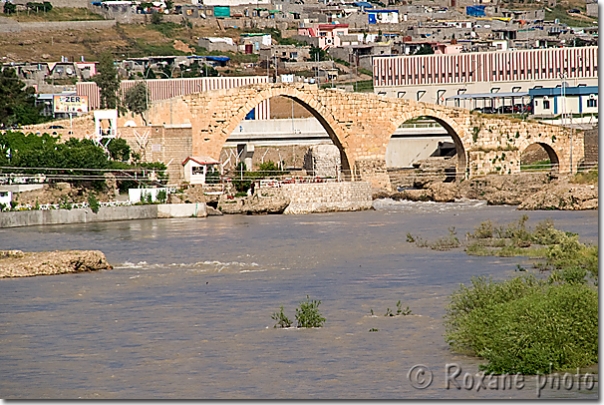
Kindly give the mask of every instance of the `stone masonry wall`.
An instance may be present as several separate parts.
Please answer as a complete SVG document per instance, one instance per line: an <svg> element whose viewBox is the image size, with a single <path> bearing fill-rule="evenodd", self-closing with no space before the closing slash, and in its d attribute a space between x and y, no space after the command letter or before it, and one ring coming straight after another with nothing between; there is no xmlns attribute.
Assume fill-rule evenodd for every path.
<svg viewBox="0 0 604 405"><path fill-rule="evenodd" d="M584 155L585 157L584 164L589 166L590 165L598 164L598 156L599 146L598 148L599 136L598 127L584 132Z"/></svg>
<svg viewBox="0 0 604 405"><path fill-rule="evenodd" d="M372 205L372 192L371 185L367 182L331 182L327 183L293 184L286 184L282 185L283 195L290 199L290 203L284 213L287 214L301 214L325 212L369 210Z"/></svg>

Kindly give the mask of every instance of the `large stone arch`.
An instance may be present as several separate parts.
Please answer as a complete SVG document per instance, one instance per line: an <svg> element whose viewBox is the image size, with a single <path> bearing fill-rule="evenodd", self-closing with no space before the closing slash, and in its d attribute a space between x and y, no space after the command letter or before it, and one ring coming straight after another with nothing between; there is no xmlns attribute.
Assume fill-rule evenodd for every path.
<svg viewBox="0 0 604 405"><path fill-rule="evenodd" d="M552 172L560 172L560 159L556 150L549 143L543 142L534 142L532 143L528 143L518 152L520 152L518 156L519 158L530 146L534 145L538 145L543 148L546 152L550 160L552 167Z"/></svg>
<svg viewBox="0 0 604 405"><path fill-rule="evenodd" d="M468 136L464 127L456 122L453 118L443 112L433 108L428 109L417 106L421 108L405 108L404 111L393 120L393 127L390 128L390 138L399 126L412 119L423 117L431 118L445 128L455 143L457 159L456 170L457 174L465 174L468 169L468 157L467 153L468 149Z"/></svg>
<svg viewBox="0 0 604 405"><path fill-rule="evenodd" d="M250 111L264 101L277 96L282 96L293 100L308 110L323 126L334 144L340 150L342 169L345 174L351 173L351 167L354 163L354 156L351 156L346 138L347 131L324 105L316 95L308 91L300 91L296 88L290 86L274 87L267 87L253 86L247 89L243 88L230 89L211 103L217 106L221 104L220 97L227 97L241 93L251 96L243 99L232 98L229 107L230 114L212 122L214 138L212 141L215 145L219 144L221 149L230 135ZM216 152L210 154L213 158L218 158L218 156L212 156ZM203 135L194 133L193 137Z"/></svg>

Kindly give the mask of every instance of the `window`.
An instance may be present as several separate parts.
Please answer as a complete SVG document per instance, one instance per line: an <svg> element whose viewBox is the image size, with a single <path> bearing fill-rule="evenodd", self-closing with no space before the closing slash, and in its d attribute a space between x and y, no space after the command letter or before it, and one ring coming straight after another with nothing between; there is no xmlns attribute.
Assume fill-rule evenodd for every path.
<svg viewBox="0 0 604 405"><path fill-rule="evenodd" d="M597 108L597 99L588 99L587 102L587 107L590 108Z"/></svg>
<svg viewBox="0 0 604 405"><path fill-rule="evenodd" d="M548 100L544 100L543 103L543 109L550 109L550 101Z"/></svg>
<svg viewBox="0 0 604 405"><path fill-rule="evenodd" d="M406 92L404 91L400 91L397 93L397 97L399 98L403 98L405 96Z"/></svg>

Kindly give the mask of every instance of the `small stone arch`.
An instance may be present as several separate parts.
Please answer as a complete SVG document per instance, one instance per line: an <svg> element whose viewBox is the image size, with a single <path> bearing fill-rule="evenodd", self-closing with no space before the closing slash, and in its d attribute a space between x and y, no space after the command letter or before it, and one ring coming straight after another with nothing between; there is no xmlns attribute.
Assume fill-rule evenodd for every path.
<svg viewBox="0 0 604 405"><path fill-rule="evenodd" d="M519 157L523 155L526 150L530 147L534 145L538 145L544 149L548 156L551 163L551 171L555 172L559 172L560 161L558 154L552 146L547 143L541 142L535 142L528 144L525 148L521 150Z"/></svg>
<svg viewBox="0 0 604 405"><path fill-rule="evenodd" d="M395 121L396 123L394 129L391 133L392 135L399 126L412 119L422 117L426 117L434 120L447 130L448 134L453 140L456 150L457 159L456 170L457 174L462 174L465 176L468 170L468 160L466 143L468 138L466 132L462 126L458 125L455 121L445 114L432 109L428 110L420 109L415 109L416 111L404 113Z"/></svg>
<svg viewBox="0 0 604 405"><path fill-rule="evenodd" d="M223 146L231 134L250 111L262 102L276 96L280 96L291 99L303 106L306 109L319 121L326 131L334 144L339 149L341 158L342 171L347 179L351 171L351 162L347 152L347 144L343 142L345 131L339 125L334 117L313 97L293 89L285 87L282 90L278 88L273 88L259 91L254 97L247 100L243 105L232 108L237 111L228 121L224 123L222 131L225 134L220 141Z"/></svg>

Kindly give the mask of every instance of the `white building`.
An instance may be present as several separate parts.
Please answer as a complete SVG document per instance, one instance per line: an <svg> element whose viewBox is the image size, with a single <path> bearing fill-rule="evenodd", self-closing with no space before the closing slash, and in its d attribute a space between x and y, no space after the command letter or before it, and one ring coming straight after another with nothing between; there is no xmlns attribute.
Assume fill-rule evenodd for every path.
<svg viewBox="0 0 604 405"><path fill-rule="evenodd" d="M532 100L534 114L538 116L556 116L562 114L598 114L598 86L586 86L584 87L569 87L542 88L529 90L529 94Z"/></svg>
<svg viewBox="0 0 604 405"><path fill-rule="evenodd" d="M220 174L220 162L208 156L189 156L181 163L184 167L184 180L190 184L206 184L206 176L210 173Z"/></svg>
<svg viewBox="0 0 604 405"><path fill-rule="evenodd" d="M526 92L535 87L554 87L561 84L561 76L565 76L569 86L598 86L598 46L591 47L557 48L509 51L465 53L438 55L374 57L373 61L374 85L374 92L385 96L408 99L436 104L444 104L448 98L458 100L454 96L491 93L505 93ZM481 106L459 105L463 107L473 108Z"/></svg>
<svg viewBox="0 0 604 405"><path fill-rule="evenodd" d="M0 190L0 205L4 204L5 205L9 207L12 200L12 192L10 191Z"/></svg>

